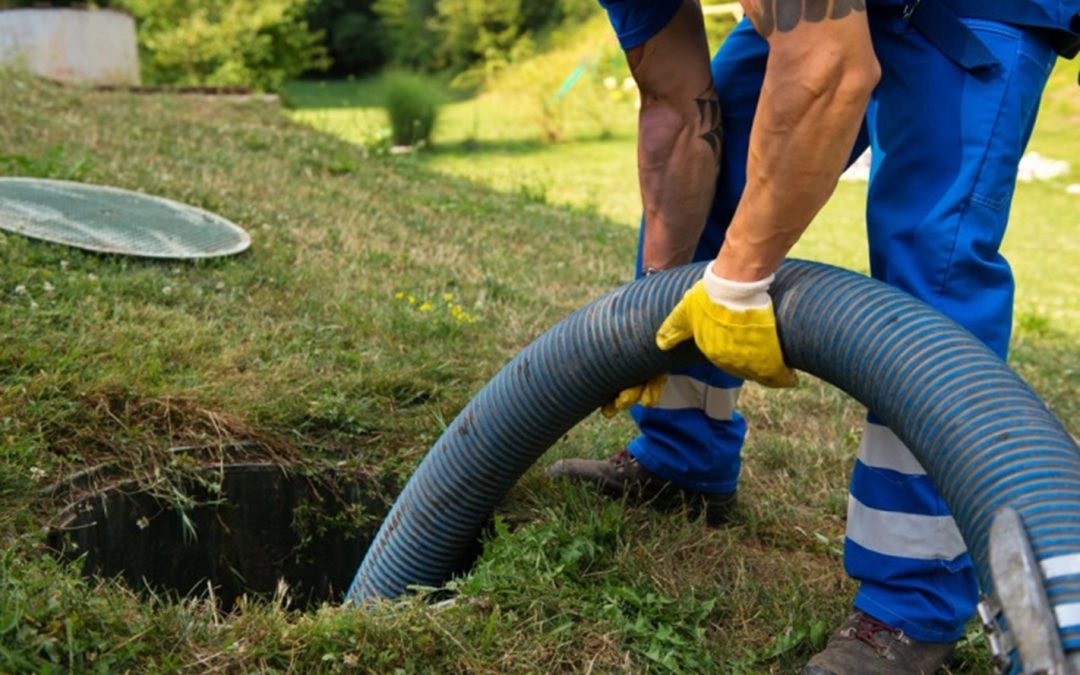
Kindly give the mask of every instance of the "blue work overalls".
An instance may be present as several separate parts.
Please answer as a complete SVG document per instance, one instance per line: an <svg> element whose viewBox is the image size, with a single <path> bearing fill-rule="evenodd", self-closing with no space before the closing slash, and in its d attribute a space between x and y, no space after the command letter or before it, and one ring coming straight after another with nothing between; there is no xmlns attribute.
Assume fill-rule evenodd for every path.
<svg viewBox="0 0 1080 675"><path fill-rule="evenodd" d="M867 15L882 75L870 101L864 127L851 155L854 160L868 145L873 152L866 214L872 276L912 294L962 324L1004 358L1009 345L1014 285L1009 265L999 253L1020 160L1033 126L1041 94L1057 54L1042 33L991 20L963 19L964 27L986 51L976 53L977 61L991 55L993 63L960 63L967 50L949 55L912 24L910 6L881 7L870 1ZM869 413L851 483L844 558L848 574L861 582L854 606L902 630L918 641L957 641L977 601L977 586L972 564L958 530L941 497L909 450ZM735 411L741 381L707 365L672 374L658 408L636 407L630 412L643 433L629 444L629 450L647 469L684 487L705 492L735 491L747 422ZM695 259L708 260L716 255L743 188L750 128L765 70L767 44L744 19L713 58L712 69L723 117L724 144L717 195Z"/></svg>

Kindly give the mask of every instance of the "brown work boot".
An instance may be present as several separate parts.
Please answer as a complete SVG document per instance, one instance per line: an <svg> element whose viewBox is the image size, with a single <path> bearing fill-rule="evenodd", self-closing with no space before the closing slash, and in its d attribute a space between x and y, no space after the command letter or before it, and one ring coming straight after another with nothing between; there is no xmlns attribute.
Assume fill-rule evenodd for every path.
<svg viewBox="0 0 1080 675"><path fill-rule="evenodd" d="M802 675L934 675L952 654L956 643L933 643L916 641L906 635L902 630L896 629L860 611L855 611L830 639L825 649L813 657L802 671Z"/></svg>
<svg viewBox="0 0 1080 675"><path fill-rule="evenodd" d="M624 449L606 460L568 459L556 461L548 470L549 477L553 479L563 478L594 483L605 493L615 496L626 495L658 507L671 507L685 504L689 509L690 516L695 517L704 511L706 524L711 527L717 527L730 520L735 504L735 493L704 493L685 489L652 473L633 457L628 450Z"/></svg>

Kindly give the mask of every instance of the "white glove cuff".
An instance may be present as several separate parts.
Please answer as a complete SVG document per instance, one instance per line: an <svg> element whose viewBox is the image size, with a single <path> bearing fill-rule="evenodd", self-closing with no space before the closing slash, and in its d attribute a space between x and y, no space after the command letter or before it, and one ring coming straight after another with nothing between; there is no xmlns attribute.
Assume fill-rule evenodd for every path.
<svg viewBox="0 0 1080 675"><path fill-rule="evenodd" d="M768 307L771 302L768 289L773 280L775 275L771 275L761 280L750 282L742 282L725 279L715 274L712 270L712 263L706 266L703 278L705 290L710 299L717 304L723 305L732 310L741 311Z"/></svg>

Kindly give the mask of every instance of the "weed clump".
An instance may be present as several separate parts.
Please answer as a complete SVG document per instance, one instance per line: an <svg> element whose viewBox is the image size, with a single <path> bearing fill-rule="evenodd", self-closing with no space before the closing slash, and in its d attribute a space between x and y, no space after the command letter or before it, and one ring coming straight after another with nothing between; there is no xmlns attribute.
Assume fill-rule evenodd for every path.
<svg viewBox="0 0 1080 675"><path fill-rule="evenodd" d="M406 72L392 72L385 77L385 108L390 121L393 144L403 146L421 146L429 144L438 116L443 97L438 84L431 79L418 74Z"/></svg>
<svg viewBox="0 0 1080 675"><path fill-rule="evenodd" d="M460 324L473 323L478 319L465 311L463 306L456 303L452 293L442 293L442 303L432 300L424 300L403 291L397 291L394 297L412 307L419 313L448 321L453 324Z"/></svg>

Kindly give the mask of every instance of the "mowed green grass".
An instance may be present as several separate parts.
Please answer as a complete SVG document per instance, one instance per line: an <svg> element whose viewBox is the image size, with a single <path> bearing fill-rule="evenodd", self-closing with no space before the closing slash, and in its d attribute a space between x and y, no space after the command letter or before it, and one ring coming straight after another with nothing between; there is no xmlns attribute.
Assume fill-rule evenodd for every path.
<svg viewBox="0 0 1080 675"><path fill-rule="evenodd" d="M464 98L440 88L447 103L443 106L433 139L433 150L415 157L422 164L441 173L480 182L502 192L516 192L532 201L572 206L627 225L638 222L640 199L637 195L636 160L636 93L623 90L622 83L629 74L605 19L600 18L574 31L538 57L497 75L483 94ZM380 77L354 81L291 82L285 90L293 118L353 143L371 147L386 136L387 118L381 107L384 95ZM555 95L579 65L588 71L561 99ZM614 89L603 86L606 78L614 79ZM556 134L559 142L550 142L550 134Z"/></svg>
<svg viewBox="0 0 1080 675"><path fill-rule="evenodd" d="M558 142L545 142L542 106L574 63L595 59L596 43L602 43L606 25L586 27L576 40L520 69L503 74L491 92L445 105L434 139L434 150L421 154L416 160L439 172L483 183L503 192L517 192L533 199L588 210L615 222L637 228L641 207L636 172L636 115L632 96L603 96L602 87L586 78L566 97L566 135ZM1080 182L1080 136L1075 131L1080 122L1080 87L1076 86L1076 64L1061 60L1050 81L1041 116L1029 148L1046 158L1072 160L1068 173L1046 180L1020 184L1013 206L1010 226L1003 248L1017 276L1017 313L1020 320L1044 322L1073 334L1080 334L1080 304L1073 299L1074 276L1046 273L1051 269L1069 270L1080 258L1080 239L1072 235L1080 224L1080 195L1066 193L1066 186ZM355 82L296 82L287 88L295 119L358 144L370 144L387 125L382 105L381 80L374 78ZM869 270L864 231L865 182L844 182L797 246L792 255L835 264L865 273ZM620 81L626 73L614 72Z"/></svg>
<svg viewBox="0 0 1080 675"><path fill-rule="evenodd" d="M729 528L709 529L684 514L613 502L582 488L548 483L542 469L558 456L611 454L634 433L627 420L593 417L577 427L525 476L498 511L498 527L473 573L453 583L459 600L446 608L412 602L392 611L364 613L327 605L316 611L294 612L273 598L255 598L225 616L204 599L149 598L112 581L87 580L43 551L44 532L65 502L44 489L76 471L101 464L101 481L136 480L166 494L199 468L168 448L254 439L263 445L240 453L222 449L220 461L284 460L296 465L404 479L460 408L506 361L565 314L627 279L635 245L634 208L624 218L593 204L558 198L553 177L543 192L532 181L495 188L483 176L484 144L468 158L476 166L472 179L445 174L436 161L449 155L377 157L335 135L295 123L273 105L67 90L7 72L0 75L0 172L82 180L150 192L219 212L252 232L253 249L235 258L197 263L166 263L85 253L8 234L0 237L0 661L2 672L684 672L783 673L795 671L845 614L853 587L841 572L841 552L847 481L864 411L838 391L807 377L796 391L744 390L742 407L754 430L747 446L739 516ZM1076 435L1080 355L1067 296L1026 292L1041 300L1018 321L1013 362ZM1044 264L1069 246L1080 206L1046 186L1024 186L1017 200L1030 199L1029 223L1048 237L1030 288L1076 290L1069 268ZM540 143L533 126L509 125L521 134L512 164L531 177L533 150L555 153L577 142L623 153L633 143L625 128L552 145ZM1056 138L1036 137L1048 156L1070 146L1076 95L1058 81L1043 122ZM841 243L815 245L859 259L858 215L837 201L816 227ZM985 647L973 628L952 673L987 673ZM559 181L578 168L564 161ZM1059 298L1064 319L1050 311Z"/></svg>

